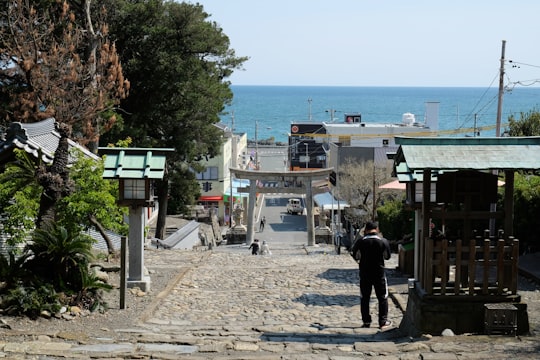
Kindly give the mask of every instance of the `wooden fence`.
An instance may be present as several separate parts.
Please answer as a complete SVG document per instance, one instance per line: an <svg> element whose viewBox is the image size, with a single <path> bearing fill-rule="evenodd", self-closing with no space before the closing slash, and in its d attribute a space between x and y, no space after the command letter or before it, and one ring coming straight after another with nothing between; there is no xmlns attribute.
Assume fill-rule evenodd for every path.
<svg viewBox="0 0 540 360"><path fill-rule="evenodd" d="M460 240L451 243L447 240L434 241L427 238L425 259L426 259L425 275L421 284L428 295L440 295L469 296L481 294L486 295L508 295L517 293L519 246L519 241L515 239L505 240L501 239L497 240L470 240L467 245Z"/></svg>

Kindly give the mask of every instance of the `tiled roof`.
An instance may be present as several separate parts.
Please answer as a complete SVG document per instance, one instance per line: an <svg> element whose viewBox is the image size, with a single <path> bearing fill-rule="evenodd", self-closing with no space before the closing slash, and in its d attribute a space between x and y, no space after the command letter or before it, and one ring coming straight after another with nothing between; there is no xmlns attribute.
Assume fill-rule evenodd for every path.
<svg viewBox="0 0 540 360"><path fill-rule="evenodd" d="M10 157L12 150L16 148L22 149L36 157L38 156L40 149L42 152L42 160L46 163L52 163L60 138L60 134L56 131L55 126L56 122L54 118L50 118L40 122L34 123L25 123L15 122L11 124L5 136L5 140L0 141L0 159L4 159ZM71 140L68 140L70 148L77 148L87 156L94 159L100 158L82 146ZM69 162L71 164L74 160L70 155Z"/></svg>

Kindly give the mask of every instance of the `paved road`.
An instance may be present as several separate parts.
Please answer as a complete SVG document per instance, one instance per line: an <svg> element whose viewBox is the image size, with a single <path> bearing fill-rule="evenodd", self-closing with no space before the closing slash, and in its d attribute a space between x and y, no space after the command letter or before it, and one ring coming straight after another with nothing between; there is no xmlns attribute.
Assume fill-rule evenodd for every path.
<svg viewBox="0 0 540 360"><path fill-rule="evenodd" d="M261 170L266 171L278 171L287 170L288 152L288 147L266 147L260 146L257 148L259 161L261 164ZM248 152L255 151L255 148L249 148Z"/></svg>

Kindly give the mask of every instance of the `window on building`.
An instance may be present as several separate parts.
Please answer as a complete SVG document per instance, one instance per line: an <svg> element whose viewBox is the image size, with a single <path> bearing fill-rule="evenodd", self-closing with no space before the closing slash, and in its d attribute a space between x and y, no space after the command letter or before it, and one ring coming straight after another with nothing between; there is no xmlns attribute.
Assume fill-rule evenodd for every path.
<svg viewBox="0 0 540 360"><path fill-rule="evenodd" d="M218 167L213 166L215 167L207 167L205 171L204 172L196 173L196 179L199 180L218 180Z"/></svg>

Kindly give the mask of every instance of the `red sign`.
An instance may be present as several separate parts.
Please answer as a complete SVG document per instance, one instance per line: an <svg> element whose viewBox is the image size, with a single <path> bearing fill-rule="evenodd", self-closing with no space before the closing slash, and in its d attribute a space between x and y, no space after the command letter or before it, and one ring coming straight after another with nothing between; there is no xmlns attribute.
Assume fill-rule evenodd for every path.
<svg viewBox="0 0 540 360"><path fill-rule="evenodd" d="M291 130L293 133L297 133L299 129L298 126L294 125L295 126L292 126Z"/></svg>

